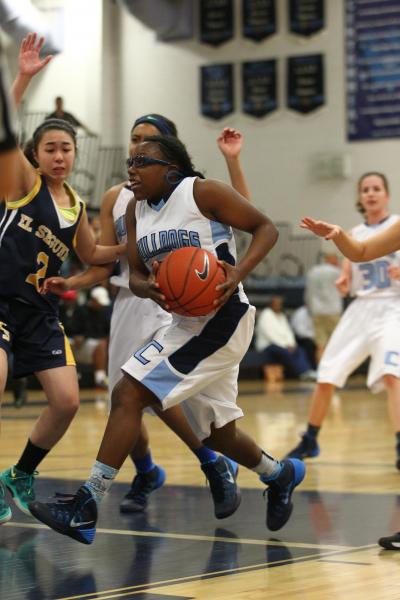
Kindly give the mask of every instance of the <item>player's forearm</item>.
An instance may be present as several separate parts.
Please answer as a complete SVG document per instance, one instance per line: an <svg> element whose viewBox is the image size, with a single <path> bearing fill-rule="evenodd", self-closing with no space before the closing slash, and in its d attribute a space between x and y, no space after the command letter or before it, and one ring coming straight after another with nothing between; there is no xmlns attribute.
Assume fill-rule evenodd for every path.
<svg viewBox="0 0 400 600"><path fill-rule="evenodd" d="M126 245L102 246L104 245L95 245L88 247L81 247L76 249L79 257L83 263L91 265L104 265L115 262L120 256L126 254Z"/></svg>
<svg viewBox="0 0 400 600"><path fill-rule="evenodd" d="M253 233L253 237L248 249L241 261L237 266L239 272L242 280L253 270L270 251L273 247L278 239L279 233L273 223L269 221L258 227Z"/></svg>
<svg viewBox="0 0 400 600"><path fill-rule="evenodd" d="M337 235L333 239L335 244L345 257L347 257L350 261L355 262L361 262L365 260L365 244L354 239L341 229Z"/></svg>
<svg viewBox="0 0 400 600"><path fill-rule="evenodd" d="M226 162L231 182L232 187L245 198L250 201L250 193L241 165L239 157L225 157Z"/></svg>
<svg viewBox="0 0 400 600"><path fill-rule="evenodd" d="M113 263L108 265L94 265L90 267L86 270L76 275L70 277L66 279L69 289L78 290L84 288L89 288L102 281L109 278L111 276L113 269Z"/></svg>
<svg viewBox="0 0 400 600"><path fill-rule="evenodd" d="M27 75L23 75L18 72L14 81L11 88L11 94L14 100L16 106L18 106L20 103L28 86L29 86L32 77Z"/></svg>
<svg viewBox="0 0 400 600"><path fill-rule="evenodd" d="M147 277L139 271L132 271L131 269L129 280L129 287L133 294L139 297L144 298L148 298L148 284Z"/></svg>

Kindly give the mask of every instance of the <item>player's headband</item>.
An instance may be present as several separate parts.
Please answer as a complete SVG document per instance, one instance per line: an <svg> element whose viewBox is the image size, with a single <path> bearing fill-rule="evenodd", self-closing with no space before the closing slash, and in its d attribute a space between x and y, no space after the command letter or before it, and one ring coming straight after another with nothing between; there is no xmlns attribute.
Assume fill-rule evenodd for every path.
<svg viewBox="0 0 400 600"><path fill-rule="evenodd" d="M140 124L144 123L148 123L153 125L159 130L161 134L166 135L170 135L174 136L174 133L168 122L161 117L156 117L152 115L145 115L135 120L133 128Z"/></svg>

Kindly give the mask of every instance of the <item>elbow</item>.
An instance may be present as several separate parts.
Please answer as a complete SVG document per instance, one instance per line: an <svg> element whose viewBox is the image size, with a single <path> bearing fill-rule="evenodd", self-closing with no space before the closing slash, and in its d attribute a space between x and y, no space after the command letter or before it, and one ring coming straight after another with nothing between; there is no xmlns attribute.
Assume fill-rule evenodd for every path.
<svg viewBox="0 0 400 600"><path fill-rule="evenodd" d="M275 245L279 237L279 232L275 225L271 222L269 225L269 229L268 236L270 238L271 242L271 248Z"/></svg>

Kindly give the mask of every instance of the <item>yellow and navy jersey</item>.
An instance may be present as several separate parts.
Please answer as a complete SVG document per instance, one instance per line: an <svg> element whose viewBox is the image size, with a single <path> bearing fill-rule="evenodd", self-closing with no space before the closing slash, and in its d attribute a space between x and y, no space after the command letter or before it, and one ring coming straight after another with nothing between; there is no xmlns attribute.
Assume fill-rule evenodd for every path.
<svg viewBox="0 0 400 600"><path fill-rule="evenodd" d="M64 183L74 206L70 209L63 209L57 206L49 191L44 177L38 174L35 186L28 195L19 200L0 204L0 297L17 298L43 309L53 308L57 309L58 297L52 294L40 295L40 289L46 277L59 275L59 271L75 244L76 233L85 207L84 203L68 185Z"/></svg>

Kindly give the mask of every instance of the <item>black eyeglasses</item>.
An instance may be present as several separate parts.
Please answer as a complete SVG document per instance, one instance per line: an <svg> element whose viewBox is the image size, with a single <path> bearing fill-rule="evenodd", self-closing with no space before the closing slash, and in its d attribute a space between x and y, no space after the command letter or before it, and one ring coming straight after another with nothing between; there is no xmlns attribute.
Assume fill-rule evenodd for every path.
<svg viewBox="0 0 400 600"><path fill-rule="evenodd" d="M136 155L131 157L126 160L126 164L127 168L135 167L136 168L141 168L152 165L158 164L167 166L172 163L162 160L143 155Z"/></svg>

